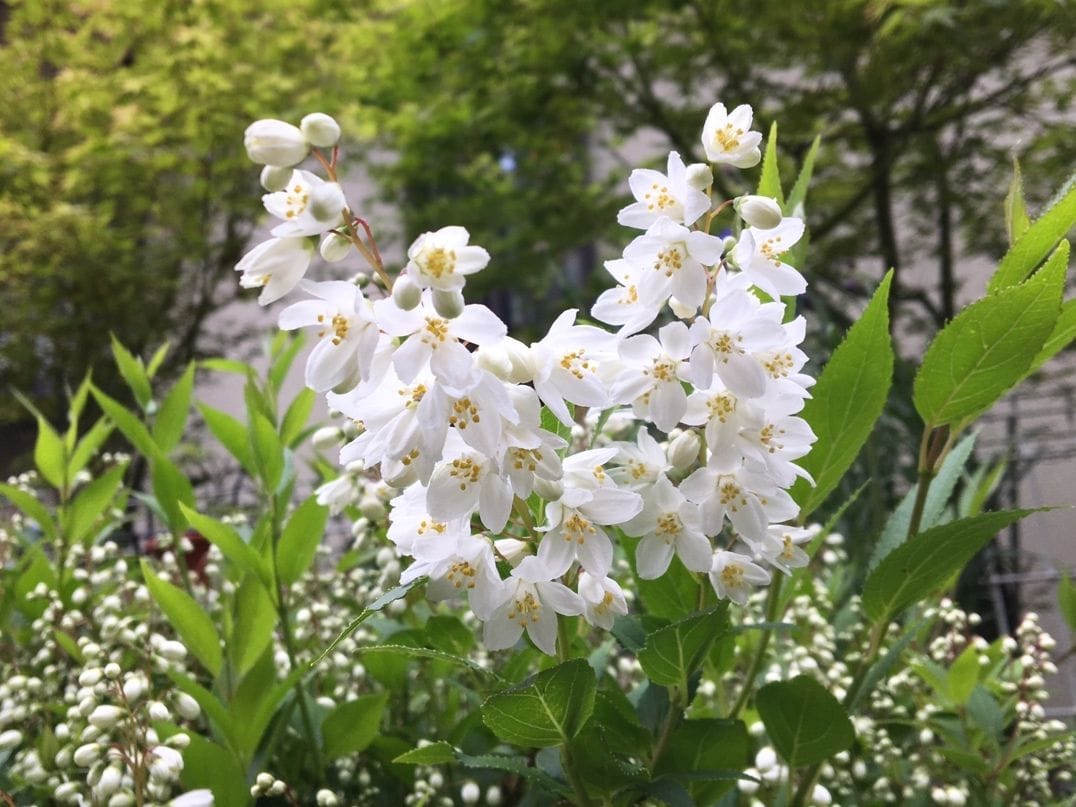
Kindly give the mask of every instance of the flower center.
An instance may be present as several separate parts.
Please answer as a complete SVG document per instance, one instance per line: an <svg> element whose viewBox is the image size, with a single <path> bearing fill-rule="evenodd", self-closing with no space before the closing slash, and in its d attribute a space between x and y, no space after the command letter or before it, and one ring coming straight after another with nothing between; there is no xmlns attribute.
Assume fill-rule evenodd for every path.
<svg viewBox="0 0 1076 807"><path fill-rule="evenodd" d="M448 334L448 322L442 318L429 316L425 318L426 323L422 339L423 342L435 348L441 343L445 342Z"/></svg>
<svg viewBox="0 0 1076 807"><path fill-rule="evenodd" d="M744 572L741 566L733 564L726 565L721 573L721 579L724 585L730 588L742 587L744 582Z"/></svg>
<svg viewBox="0 0 1076 807"><path fill-rule="evenodd" d="M538 622L540 618L541 608L541 603L536 599L532 593L527 592L521 597L517 597L514 603L514 608L508 612L507 617L511 622L517 619L522 623L529 621L532 622Z"/></svg>
<svg viewBox="0 0 1076 807"><path fill-rule="evenodd" d="M543 459L541 451L537 449L512 448L510 450L513 460L513 467L517 470L525 470L531 472L535 472L537 467L537 463Z"/></svg>
<svg viewBox="0 0 1076 807"><path fill-rule="evenodd" d="M734 512L738 511L739 507L746 505L747 501L743 494L742 490L738 484L731 480L727 479L719 483L718 491L721 503Z"/></svg>
<svg viewBox="0 0 1076 807"><path fill-rule="evenodd" d="M418 384L411 388L403 387L398 390L398 394L403 397L408 399L404 405L409 409L414 409L421 401L427 392L427 387L423 384Z"/></svg>
<svg viewBox="0 0 1076 807"><path fill-rule="evenodd" d="M763 362L763 366L773 379L787 377L794 366L794 361L791 353L776 353L767 360Z"/></svg>
<svg viewBox="0 0 1076 807"><path fill-rule="evenodd" d="M737 401L735 397L727 393L721 393L710 398L707 402L708 409L712 418L717 418L720 422L725 423L730 415L735 412L737 405Z"/></svg>
<svg viewBox="0 0 1076 807"><path fill-rule="evenodd" d="M440 535L445 533L446 529L446 525L442 522L430 521L424 519L419 522L417 530L418 535L424 535L428 532L433 532Z"/></svg>
<svg viewBox="0 0 1076 807"><path fill-rule="evenodd" d="M716 130L714 137L715 142L723 151L730 151L740 146L740 137L744 134L744 130L740 128L736 128L730 123L726 123L723 127Z"/></svg>
<svg viewBox="0 0 1076 807"><path fill-rule="evenodd" d="M655 359L652 366L649 370L644 371L644 374L652 375L655 380L667 382L676 380L676 363L665 358Z"/></svg>
<svg viewBox="0 0 1076 807"><path fill-rule="evenodd" d="M561 368L569 372L578 379L584 378L584 372L594 372L596 368L593 362L586 358L585 350L580 349L563 355L560 361Z"/></svg>
<svg viewBox="0 0 1076 807"><path fill-rule="evenodd" d="M454 426L462 430L466 429L469 423L479 423L480 419L479 410L467 396L454 402L452 407L452 411L448 419L449 425Z"/></svg>
<svg viewBox="0 0 1076 807"><path fill-rule="evenodd" d="M709 340L709 344L714 353L721 357L727 362L729 356L744 352L740 346L743 340L742 334L734 334L726 331L718 332L712 334Z"/></svg>
<svg viewBox="0 0 1076 807"><path fill-rule="evenodd" d="M763 257L777 267L781 265L781 257L787 250L780 246L781 236L775 236L766 239L760 246L759 250Z"/></svg>
<svg viewBox="0 0 1076 807"><path fill-rule="evenodd" d="M676 536L682 531L682 523L679 517L676 513L666 513L658 518L656 532L667 543L671 543Z"/></svg>
<svg viewBox="0 0 1076 807"><path fill-rule="evenodd" d="M668 187L657 183L653 183L651 189L643 195L648 204L648 210L656 210L661 211L674 206L676 201L671 194Z"/></svg>
<svg viewBox="0 0 1076 807"><path fill-rule="evenodd" d="M435 247L424 251L421 261L424 272L438 279L445 275L451 275L455 270L456 252L439 247Z"/></svg>
<svg viewBox="0 0 1076 807"><path fill-rule="evenodd" d="M301 184L296 184L286 191L285 202L285 214L286 218L291 219L298 217L305 211L310 198L309 189Z"/></svg>
<svg viewBox="0 0 1076 807"><path fill-rule="evenodd" d="M454 561L445 575L457 590L464 588L471 589L475 588L476 569L469 563L465 561Z"/></svg>
<svg viewBox="0 0 1076 807"><path fill-rule="evenodd" d="M482 468L480 464L476 463L469 457L454 459L451 464L450 476L460 480L459 487L460 491L466 491L469 484L474 484L478 482L481 476Z"/></svg>
<svg viewBox="0 0 1076 807"><path fill-rule="evenodd" d="M684 255L679 245L672 245L658 252L653 267L657 271L663 271L667 277L670 277L682 268L684 259Z"/></svg>
<svg viewBox="0 0 1076 807"><path fill-rule="evenodd" d="M581 545L585 543L586 538L588 534L595 534L596 531L589 521L576 512L564 523L563 530L564 541L575 542Z"/></svg>

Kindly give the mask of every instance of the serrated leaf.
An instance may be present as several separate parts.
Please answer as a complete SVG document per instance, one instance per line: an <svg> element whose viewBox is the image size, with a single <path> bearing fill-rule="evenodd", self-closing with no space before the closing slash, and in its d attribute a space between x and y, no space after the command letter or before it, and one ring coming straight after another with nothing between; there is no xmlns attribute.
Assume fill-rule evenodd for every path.
<svg viewBox="0 0 1076 807"><path fill-rule="evenodd" d="M411 750L394 758L393 762L401 764L424 765L435 765L455 762L457 758L457 752L452 745L444 741L437 741Z"/></svg>
<svg viewBox="0 0 1076 807"><path fill-rule="evenodd" d="M460 754L457 758L463 766L476 769L489 769L510 772L536 784L545 793L563 797L567 797L572 794L564 785L540 769L529 765L526 759L521 757L491 754L474 756Z"/></svg>
<svg viewBox="0 0 1076 807"><path fill-rule="evenodd" d="M1029 228L1031 223L1027 211L1023 192L1021 170L1017 158L1013 156L1013 177L1004 201L1006 228L1010 245L1014 244Z"/></svg>
<svg viewBox="0 0 1076 807"><path fill-rule="evenodd" d="M1005 288L1014 286L1024 280L1054 248L1076 223L1076 173L1068 180L1042 215L1035 220L1004 256L988 285L988 292L994 294Z"/></svg>
<svg viewBox="0 0 1076 807"><path fill-rule="evenodd" d="M316 496L311 496L306 500L292 513L283 530L277 549L277 571L281 581L289 585L297 581L309 568L324 535L329 510L317 502Z"/></svg>
<svg viewBox="0 0 1076 807"><path fill-rule="evenodd" d="M895 666L904 650L909 646L924 623L920 622L905 629L904 633L886 652L882 657L871 666L864 678L863 682L850 702L846 704L848 710L854 713L859 703L872 692L874 688L888 673Z"/></svg>
<svg viewBox="0 0 1076 807"><path fill-rule="evenodd" d="M493 671L466 657L431 648L389 643L391 644L367 645L356 648L356 652L360 654L386 654L445 661L455 665L465 667L484 676L500 681L500 677Z"/></svg>
<svg viewBox="0 0 1076 807"><path fill-rule="evenodd" d="M1031 510L1013 510L982 514L936 527L919 534L889 554L868 576L863 588L863 606L869 617L876 622L887 620L940 586L959 570L999 531L1035 511Z"/></svg>
<svg viewBox="0 0 1076 807"><path fill-rule="evenodd" d="M594 672L585 660L575 659L539 673L515 686L490 696L483 704L481 710L483 722L503 741L526 747L548 747L566 743L576 736L586 723L594 707L596 684Z"/></svg>
<svg viewBox="0 0 1076 807"><path fill-rule="evenodd" d="M758 689L755 702L768 734L776 749L792 768L818 763L850 747L855 738L854 729L846 713L834 696L809 676L799 676L789 681L774 682Z"/></svg>
<svg viewBox="0 0 1076 807"><path fill-rule="evenodd" d="M222 662L222 655L219 637L210 618L196 601L185 592L173 585L159 578L146 560L142 559L140 563L144 581L153 598L189 650L214 677L219 674Z"/></svg>
<svg viewBox="0 0 1076 807"><path fill-rule="evenodd" d="M1050 335L1058 318L1064 277L1059 271L1038 274L1025 283L1002 290L969 305L935 336L915 377L913 397L917 411L928 426L935 427L969 420L990 407L1021 380Z"/></svg>
<svg viewBox="0 0 1076 807"><path fill-rule="evenodd" d="M784 201L783 190L781 184L777 154L777 136L778 130L776 120L771 125L762 162L760 178L756 193L759 195L774 198L783 209Z"/></svg>
<svg viewBox="0 0 1076 807"><path fill-rule="evenodd" d="M388 698L387 691L371 695L366 695L339 705L324 720L322 727L325 754L330 760L364 751L378 735Z"/></svg>
<svg viewBox="0 0 1076 807"><path fill-rule="evenodd" d="M323 652L309 664L309 668L313 668L339 645L339 643L352 634L361 624L391 603L406 596L412 589L426 581L426 577L419 577L407 583L392 589L370 603L330 644Z"/></svg>
<svg viewBox="0 0 1076 807"><path fill-rule="evenodd" d="M164 399L155 417L152 429L153 437L163 453L169 452L179 443L185 429L193 393L195 364L191 362Z"/></svg>
<svg viewBox="0 0 1076 807"><path fill-rule="evenodd" d="M750 744L746 726L742 721L721 719L690 719L682 722L673 732L654 774L671 776L687 786L698 804L713 804L725 792L731 788L731 783L740 777L738 772L748 765ZM700 781L691 779L695 774L707 777Z"/></svg>
<svg viewBox="0 0 1076 807"><path fill-rule="evenodd" d="M643 648L638 652L639 663L651 681L666 686L678 686L686 690L688 680L699 668L714 640L729 631L726 606L683 620L650 633Z"/></svg>
<svg viewBox="0 0 1076 807"><path fill-rule="evenodd" d="M886 274L863 314L852 326L823 369L802 414L817 436L817 443L799 464L816 480L813 487L805 479L799 479L789 492L801 507L801 520L824 502L851 465L869 436L885 405L892 379L894 358L889 331L888 299L892 277L892 271Z"/></svg>

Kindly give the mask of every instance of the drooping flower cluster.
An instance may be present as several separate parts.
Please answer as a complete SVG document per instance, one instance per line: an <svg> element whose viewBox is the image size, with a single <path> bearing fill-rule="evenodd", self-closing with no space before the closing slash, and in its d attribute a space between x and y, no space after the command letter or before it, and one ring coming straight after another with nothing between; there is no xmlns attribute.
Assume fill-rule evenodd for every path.
<svg viewBox="0 0 1076 807"><path fill-rule="evenodd" d="M796 465L815 437L799 413L813 379L802 373L804 320L789 317L780 296L803 293L807 283L786 257L805 231L801 219L784 216L775 200L754 195L715 204L711 164L688 165L673 151L664 172L638 168L628 179L635 201L619 213L620 223L643 231L606 268L618 284L600 296L590 314L618 332L579 322L577 310L563 311L543 338L529 346L512 338L493 310L463 300L466 277L486 267L491 257L459 226L422 234L408 250L406 267L390 280L368 224L350 210L336 181L336 136L330 158L313 149L329 180L296 168L285 179L250 133L273 130L288 143L272 158L294 166L317 141L261 120L248 130L248 153L264 164L265 208L283 222L239 263L243 286L264 286L259 302L267 304L297 287L309 296L281 312L282 329L313 328L318 338L306 368L306 382L356 425L357 434L341 451L340 460L352 474L363 468L399 491L390 504L388 539L410 561L401 582L427 577L430 598L466 595L490 649L510 648L525 631L540 650L555 653L558 615L580 615L604 629L627 610L624 591L612 575L620 534L639 538L634 559L640 578L664 575L675 554L692 572L707 573L718 596L743 604L754 586L770 582L770 567L786 572L807 562L800 545L811 533L787 524L798 512L787 490L804 471ZM706 121L701 142L712 166L750 167L758 163L760 134L751 130L752 109L715 104ZM334 261L354 247L376 272L386 293L373 300L351 282L303 280L311 260L310 237L322 235L321 254ZM571 435L585 411L624 408L638 420L636 440L595 448ZM357 488L349 481L323 492L336 503ZM712 235L711 226L727 210L728 235ZM664 444L655 435L679 432ZM643 333L661 319L656 336Z"/></svg>

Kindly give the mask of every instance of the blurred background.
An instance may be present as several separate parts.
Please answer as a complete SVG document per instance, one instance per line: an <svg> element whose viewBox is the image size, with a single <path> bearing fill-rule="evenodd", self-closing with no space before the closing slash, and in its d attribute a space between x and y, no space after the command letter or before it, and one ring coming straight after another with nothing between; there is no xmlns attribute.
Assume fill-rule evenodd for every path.
<svg viewBox="0 0 1076 807"><path fill-rule="evenodd" d="M780 120L780 155L787 181L818 135L822 140L808 202L810 355L821 364L888 266L894 268L893 329L902 358L916 361L926 339L981 289L1007 244L1004 198L1018 157L1032 217L1076 168L1076 4L1067 0L813 0L809 3L634 0L359 0L26 0L0 3L0 473L24 467L35 424L11 391L27 394L47 415L59 419L64 393L92 368L96 382L112 395L124 396L109 354L110 332L143 356L167 340L173 346L163 373L174 373L195 357L255 354L276 320L237 288L233 265L263 233L258 172L242 150L242 131L256 117L298 118L322 110L341 120L350 194L396 260L415 234L450 223L465 225L495 260L467 289L497 310L519 336L537 336L565 306L587 308L608 277L600 267L632 237L614 224L632 166L662 164L671 147L689 162L702 156L698 136L706 109L715 101L753 104L760 130ZM985 418L972 465L999 505L1073 504L1076 486L1075 361L1069 352ZM1074 518L1057 510L1014 527L966 576L962 597L985 614L988 632L1007 629L1022 609L1052 610L1059 575L1076 568ZM855 561L864 563L891 507L907 491L920 427L910 403L912 365L900 366L891 405L844 491L871 482L847 518ZM1071 656L1051 706L1060 715L1076 713L1076 677ZM749 190L740 174L717 176L716 192L728 197ZM1072 638L1055 616L1044 625L1066 646ZM321 277L354 273L335 266L315 268Z"/></svg>

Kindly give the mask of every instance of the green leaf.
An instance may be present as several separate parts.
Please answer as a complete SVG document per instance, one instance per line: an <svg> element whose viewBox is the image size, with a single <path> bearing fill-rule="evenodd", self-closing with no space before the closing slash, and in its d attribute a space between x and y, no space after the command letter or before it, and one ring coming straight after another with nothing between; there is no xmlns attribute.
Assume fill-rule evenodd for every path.
<svg viewBox="0 0 1076 807"><path fill-rule="evenodd" d="M323 538L328 517L328 509L318 503L315 496L311 496L294 511L283 530L277 552L277 569L281 580L288 585L297 581L309 568L315 556L317 548Z"/></svg>
<svg viewBox="0 0 1076 807"><path fill-rule="evenodd" d="M82 652L75 640L67 633L58 629L54 629L52 633L53 637L59 646L75 661L82 666L86 662Z"/></svg>
<svg viewBox="0 0 1076 807"><path fill-rule="evenodd" d="M458 754L450 743L443 741L439 741L418 747L396 757L393 762L401 764L424 765L435 765L455 762Z"/></svg>
<svg viewBox="0 0 1076 807"><path fill-rule="evenodd" d="M210 618L195 600L179 588L159 578L146 560L141 559L141 568L144 580L155 601L191 652L215 678L220 672L222 657L219 637Z"/></svg>
<svg viewBox="0 0 1076 807"><path fill-rule="evenodd" d="M1015 244L1026 232L1029 228L1031 223L1027 211L1023 193L1021 169L1017 158L1013 156L1013 177L1004 201L1006 228L1010 245Z"/></svg>
<svg viewBox="0 0 1076 807"><path fill-rule="evenodd" d="M313 668L339 645L339 643L352 634L361 624L391 603L406 596L413 588L426 581L426 577L419 577L407 583L390 590L372 602L339 634L321 654L310 663L309 667Z"/></svg>
<svg viewBox="0 0 1076 807"><path fill-rule="evenodd" d="M200 366L204 369L217 372L223 372L241 375L246 375L252 371L251 366L241 361L237 360L218 357L205 359L200 362Z"/></svg>
<svg viewBox="0 0 1076 807"><path fill-rule="evenodd" d="M715 771L723 769L741 770L749 764L750 743L745 724L738 720L714 719L693 719L683 721L672 733L654 774L672 775L696 772ZM727 782L689 782L683 779L698 804L712 804L733 785Z"/></svg>
<svg viewBox="0 0 1076 807"><path fill-rule="evenodd" d="M654 616L673 621L681 619L694 612L697 608L699 584L691 572L686 569L678 557L674 557L666 573L655 579L636 579L636 585L648 613Z"/></svg>
<svg viewBox="0 0 1076 807"><path fill-rule="evenodd" d="M208 516L199 513L192 508L181 504L180 508L184 516L191 526L218 548L227 560L243 571L253 573L268 590L272 588L270 571L265 561L252 546L245 541L232 527Z"/></svg>
<svg viewBox="0 0 1076 807"><path fill-rule="evenodd" d="M774 682L759 689L756 695L756 706L774 746L792 768L818 763L850 747L855 738L855 732L847 715L834 696L809 676L799 676L789 681Z"/></svg>
<svg viewBox="0 0 1076 807"><path fill-rule="evenodd" d="M889 332L888 299L892 277L891 271L886 275L863 314L852 326L823 369L802 414L817 436L817 443L800 464L816 480L813 487L805 479L799 479L790 491L801 509L801 520L815 510L837 486L865 443L884 407L892 379L894 358Z"/></svg>
<svg viewBox="0 0 1076 807"><path fill-rule="evenodd" d="M239 676L244 676L253 666L271 643L278 616L273 602L267 590L254 575L246 575L242 583L237 590L235 600L235 620L229 650Z"/></svg>
<svg viewBox="0 0 1076 807"><path fill-rule="evenodd" d="M563 744L575 737L586 723L594 707L596 684L594 672L584 659L575 659L539 673L515 686L493 695L484 702L481 710L483 722L503 741L526 747L547 747Z"/></svg>
<svg viewBox="0 0 1076 807"><path fill-rule="evenodd" d="M113 467L83 487L73 499L69 508L67 531L72 542L81 542L84 538L92 537L92 531L101 516L113 502L121 486L126 467L126 463Z"/></svg>
<svg viewBox="0 0 1076 807"><path fill-rule="evenodd" d="M138 404L145 411L152 399L152 391L148 375L141 359L136 357L123 346L113 333L111 336L112 352L117 366L122 376L131 390Z"/></svg>
<svg viewBox="0 0 1076 807"><path fill-rule="evenodd" d="M272 356L272 362L268 374L268 379L273 389L280 390L289 370L305 343L305 339L301 332L289 334L282 331L278 333L282 340L273 345Z"/></svg>
<svg viewBox="0 0 1076 807"><path fill-rule="evenodd" d="M5 483L0 483L0 494L6 498L26 516L36 522L46 536L51 539L56 538L56 525L46 507L32 494L21 489Z"/></svg>
<svg viewBox="0 0 1076 807"><path fill-rule="evenodd" d="M1076 298L1062 302L1060 313L1054 327L1042 348L1032 361L1027 373L1029 375L1071 344L1076 337ZM1047 274L1057 270L1057 263L1063 264L1067 269L1071 248L1068 240L1063 240L1040 271Z"/></svg>
<svg viewBox="0 0 1076 807"><path fill-rule="evenodd" d="M82 437L74 446L68 466L68 472L72 479L79 473L96 454L105 441L112 432L114 427L106 416L98 420Z"/></svg>
<svg viewBox="0 0 1076 807"><path fill-rule="evenodd" d="M729 624L726 605L709 612L693 616L648 634L644 648L638 652L638 659L644 671L653 682L666 686L676 686L686 691L688 680L698 670L714 640L729 631Z"/></svg>
<svg viewBox="0 0 1076 807"><path fill-rule="evenodd" d="M193 732L189 732L190 742L183 754L184 764L181 776L183 787L188 790L208 789L212 792L215 804L231 807L241 807L250 803L251 799L244 769L234 757L225 748Z"/></svg>
<svg viewBox="0 0 1076 807"><path fill-rule="evenodd" d="M489 769L509 772L534 783L541 792L562 797L571 797L571 792L560 782L541 769L529 765L526 759L522 757L492 754L473 756L460 754L457 759L463 766L476 769Z"/></svg>
<svg viewBox="0 0 1076 807"><path fill-rule="evenodd" d="M328 714L322 725L325 754L330 760L358 753L366 749L378 735L388 696L387 691L376 694L363 696L341 704Z"/></svg>
<svg viewBox="0 0 1076 807"><path fill-rule="evenodd" d="M160 345L154 353L149 362L146 369L147 374L150 379L154 378L162 365L169 352L171 347L170 343L166 341Z"/></svg>
<svg viewBox="0 0 1076 807"><path fill-rule="evenodd" d="M915 378L913 396L916 408L925 423L932 427L969 420L990 407L1024 377L1033 359L1043 347L1058 318L1064 278L1059 271L1038 274L1024 284L1002 290L969 305L934 337Z"/></svg>
<svg viewBox="0 0 1076 807"><path fill-rule="evenodd" d="M250 429L249 433L251 450L255 466L266 490L271 492L276 490L282 478L285 465L284 448L273 424L262 412L251 410L249 414L250 418Z"/></svg>
<svg viewBox="0 0 1076 807"><path fill-rule="evenodd" d="M191 509L194 505L194 497L193 488L189 480L175 464L157 452L150 465L153 493L171 530L177 533L186 528L187 522L182 509L184 505Z"/></svg>
<svg viewBox="0 0 1076 807"><path fill-rule="evenodd" d="M312 389L305 386L292 402L285 414L282 422L280 435L283 444L293 448L295 443L302 434L317 400L317 396Z"/></svg>
<svg viewBox="0 0 1076 807"><path fill-rule="evenodd" d="M134 448L145 457L152 458L160 453L154 440L148 430L138 417L117 401L110 397L95 386L91 386L91 392L98 404L107 416L124 435Z"/></svg>
<svg viewBox="0 0 1076 807"><path fill-rule="evenodd" d="M976 685L966 700L966 713L973 722L981 728L995 747L1002 741L1004 735L1006 720L1003 712L994 697L982 685Z"/></svg>
<svg viewBox="0 0 1076 807"><path fill-rule="evenodd" d="M192 361L177 381L163 401L153 423L152 434L162 452L167 453L174 449L182 437L185 429L193 392L195 365Z"/></svg>
<svg viewBox="0 0 1076 807"><path fill-rule="evenodd" d="M988 293L994 294L1008 287L1012 287L1025 279L1054 248L1076 223L1076 174L1070 177L1047 210L1035 220L1004 256L988 285Z"/></svg>
<svg viewBox="0 0 1076 807"><path fill-rule="evenodd" d="M1057 597L1060 612L1072 632L1076 633L1076 586L1066 573L1062 578L1059 584Z"/></svg>
<svg viewBox="0 0 1076 807"><path fill-rule="evenodd" d="M846 704L848 709L853 712L861 701L872 692L874 688L889 672L896 664L904 652L914 639L919 630L925 623L920 622L907 628L902 635L887 651L884 656L872 665L865 676L862 684L856 692L851 701Z"/></svg>
<svg viewBox="0 0 1076 807"><path fill-rule="evenodd" d="M974 690L978 681L979 671L979 653L973 646L969 646L954 661L947 673L947 680L950 696L957 705L964 705Z"/></svg>
<svg viewBox="0 0 1076 807"><path fill-rule="evenodd" d="M757 192L758 195L769 197L776 199L779 205L784 206L784 197L779 174L779 168L777 156L777 124L775 120L771 125L767 140Z"/></svg>
<svg viewBox="0 0 1076 807"><path fill-rule="evenodd" d="M246 426L237 419L226 413L203 404L199 403L197 407L211 432L221 444L241 465L251 476L256 476L257 470Z"/></svg>
<svg viewBox="0 0 1076 807"><path fill-rule="evenodd" d="M396 644L381 644L377 645L366 645L356 648L355 652L362 654L386 654L445 661L458 666L466 667L483 676L499 680L498 674L472 660L462 656L431 648Z"/></svg>
<svg viewBox="0 0 1076 807"><path fill-rule="evenodd" d="M919 534L889 554L868 576L863 588L863 606L869 617L876 622L885 621L939 587L958 571L992 538L1002 529L1023 518L1034 510L1014 510L982 514L936 527Z"/></svg>
<svg viewBox="0 0 1076 807"><path fill-rule="evenodd" d="M38 431L34 449L34 458L36 467L43 480L59 491L65 486L66 472L66 452L62 439L45 418L39 415L37 419Z"/></svg>
<svg viewBox="0 0 1076 807"><path fill-rule="evenodd" d="M794 215L794 212L799 205L805 204L810 181L812 177L814 165L820 145L820 136L816 136L804 159L800 172L783 208L786 215Z"/></svg>

